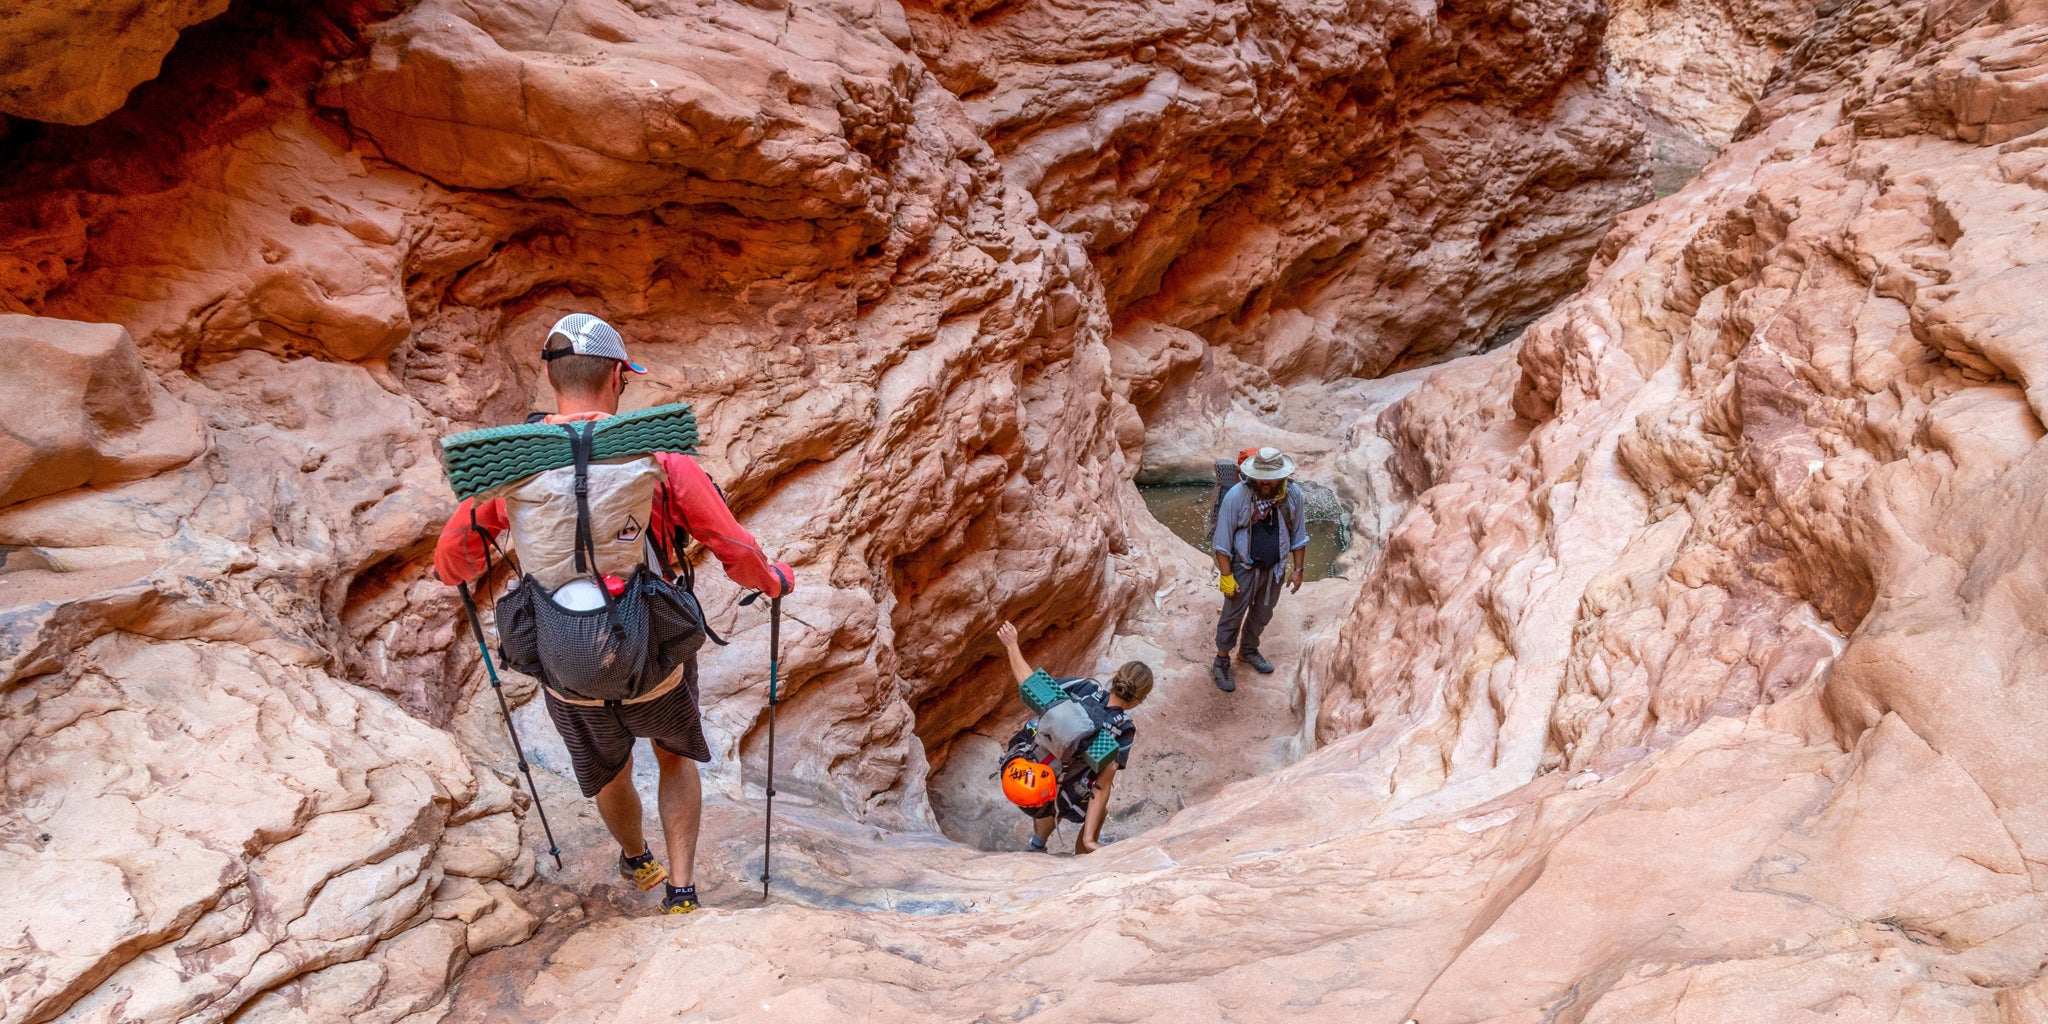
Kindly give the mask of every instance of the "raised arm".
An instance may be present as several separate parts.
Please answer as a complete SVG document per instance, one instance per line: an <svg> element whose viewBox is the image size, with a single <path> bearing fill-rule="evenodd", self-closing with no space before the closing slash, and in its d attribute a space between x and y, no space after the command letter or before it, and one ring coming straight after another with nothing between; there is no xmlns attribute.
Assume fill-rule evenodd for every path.
<svg viewBox="0 0 2048 1024"><path fill-rule="evenodd" d="M1022 653L1018 645L1018 634L1012 622L1004 621L997 627L997 636L1004 648L1015 682L1020 685L1034 673L1034 669Z"/></svg>

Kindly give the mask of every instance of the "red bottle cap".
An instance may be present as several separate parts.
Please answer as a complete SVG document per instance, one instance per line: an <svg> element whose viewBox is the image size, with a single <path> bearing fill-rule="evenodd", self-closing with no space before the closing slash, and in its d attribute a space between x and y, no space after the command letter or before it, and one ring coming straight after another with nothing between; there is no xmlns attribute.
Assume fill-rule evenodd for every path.
<svg viewBox="0 0 2048 1024"><path fill-rule="evenodd" d="M624 580L616 576L606 574L603 578L603 583L607 591L614 597L618 597L622 595L625 588Z"/></svg>

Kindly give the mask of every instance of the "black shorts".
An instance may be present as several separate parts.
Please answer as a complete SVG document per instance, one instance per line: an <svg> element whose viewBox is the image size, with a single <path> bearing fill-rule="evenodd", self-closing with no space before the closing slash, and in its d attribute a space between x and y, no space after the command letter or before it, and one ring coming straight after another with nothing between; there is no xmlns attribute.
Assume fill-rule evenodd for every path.
<svg viewBox="0 0 2048 1024"><path fill-rule="evenodd" d="M697 668L694 656L683 666L684 679L664 696L643 703L591 706L568 704L543 690L549 715L568 750L583 796L593 797L628 764L636 738L647 738L667 752L699 762L710 760L697 703Z"/></svg>

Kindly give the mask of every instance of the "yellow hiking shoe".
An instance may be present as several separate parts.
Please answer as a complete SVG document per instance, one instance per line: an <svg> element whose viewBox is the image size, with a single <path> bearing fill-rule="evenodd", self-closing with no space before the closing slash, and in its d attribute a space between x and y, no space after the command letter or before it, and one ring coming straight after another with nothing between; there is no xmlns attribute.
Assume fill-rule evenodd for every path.
<svg viewBox="0 0 2048 1024"><path fill-rule="evenodd" d="M635 857L626 857L622 854L619 861L619 872L622 878L633 884L643 891L647 891L664 882L668 876L666 869L656 860L650 849Z"/></svg>
<svg viewBox="0 0 2048 1024"><path fill-rule="evenodd" d="M662 914L688 914L701 908L693 885L679 888L670 886L662 904Z"/></svg>

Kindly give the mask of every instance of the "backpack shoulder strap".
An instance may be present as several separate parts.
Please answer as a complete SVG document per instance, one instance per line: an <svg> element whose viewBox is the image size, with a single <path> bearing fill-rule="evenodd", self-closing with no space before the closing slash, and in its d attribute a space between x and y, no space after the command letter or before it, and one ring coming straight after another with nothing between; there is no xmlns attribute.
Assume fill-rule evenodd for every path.
<svg viewBox="0 0 2048 1024"><path fill-rule="evenodd" d="M616 599L602 579L593 534L589 501L589 472L596 421L580 421L561 425L569 435L574 462L573 490L576 504L576 522L574 546L574 565L578 574L596 579L611 627L615 632L623 630Z"/></svg>
<svg viewBox="0 0 2048 1024"><path fill-rule="evenodd" d="M598 563L595 548L588 497L592 439L591 423L584 422L561 425L571 441L574 471L573 490L576 506L576 522L574 544L574 567L579 574L594 574Z"/></svg>
<svg viewBox="0 0 2048 1024"><path fill-rule="evenodd" d="M1105 728L1120 736L1123 731L1133 728L1134 724L1124 709L1109 707L1105 706L1108 713Z"/></svg>
<svg viewBox="0 0 2048 1024"><path fill-rule="evenodd" d="M1108 705L1106 693L1077 699L1083 706L1099 729L1108 729L1113 730L1120 727L1125 718L1121 711Z"/></svg>
<svg viewBox="0 0 2048 1024"><path fill-rule="evenodd" d="M470 503L469 524L471 530L482 542L484 565L479 592L488 584L490 576L494 569L491 554L495 549L499 560L511 566L516 574L521 572L518 562L502 547L491 533L481 526L477 518L477 505L473 499Z"/></svg>
<svg viewBox="0 0 2048 1024"><path fill-rule="evenodd" d="M691 538L686 517L664 478L656 487L656 499L661 509L665 509L670 517L669 537L656 537L654 545L662 556L664 574L694 594L694 567L688 555L688 545Z"/></svg>
<svg viewBox="0 0 2048 1024"><path fill-rule="evenodd" d="M1110 707L1105 696L1099 699L1093 698L1080 699L1079 702L1089 715L1095 731L1083 749L1082 757L1092 769L1099 771L1113 758L1122 745L1123 733L1131 724L1127 716L1119 709Z"/></svg>
<svg viewBox="0 0 2048 1024"><path fill-rule="evenodd" d="M694 591L694 568L689 558L687 548L690 538L687 528L687 520L664 480L656 488L657 507L666 509L672 515L670 537L659 538L650 524L646 546L653 556L650 562L658 565L664 578L681 587L697 607L697 617L707 639L722 647L730 643L714 630Z"/></svg>

